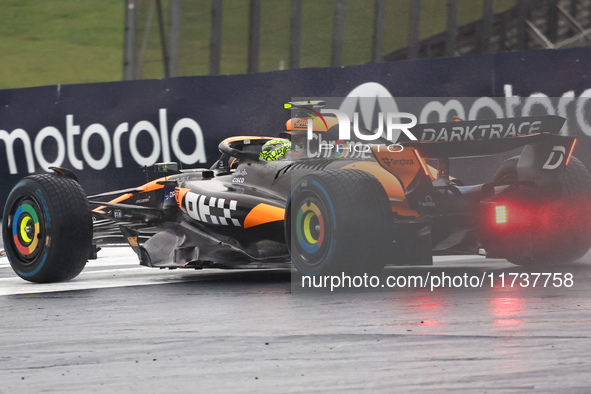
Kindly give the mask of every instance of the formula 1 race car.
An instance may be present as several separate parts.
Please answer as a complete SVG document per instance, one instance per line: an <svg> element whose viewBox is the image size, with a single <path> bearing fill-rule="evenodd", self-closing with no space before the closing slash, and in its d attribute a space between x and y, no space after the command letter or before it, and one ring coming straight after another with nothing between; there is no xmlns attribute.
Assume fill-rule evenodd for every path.
<svg viewBox="0 0 591 394"><path fill-rule="evenodd" d="M55 174L31 175L18 182L7 199L2 227L7 255L16 274L31 282L65 281L76 277L104 244L126 242L137 253L141 265L164 268L262 268L294 266L300 274L377 273L386 265L431 265L435 254L477 254L506 259L515 264L563 264L580 258L591 248L591 174L572 154L577 139L558 135L565 119L553 116L418 125L411 130L416 139L394 143L382 138L369 143L363 138L340 139L338 118L326 116L320 121L309 112L321 102L296 102L285 105L296 111L280 137L240 136L226 139L218 145L222 157L209 169L179 170L176 163L161 163L154 166L164 176L142 186L87 197L72 171L54 167ZM523 147L521 155L505 161L489 182L467 186L448 173L451 158L493 155Z"/></svg>

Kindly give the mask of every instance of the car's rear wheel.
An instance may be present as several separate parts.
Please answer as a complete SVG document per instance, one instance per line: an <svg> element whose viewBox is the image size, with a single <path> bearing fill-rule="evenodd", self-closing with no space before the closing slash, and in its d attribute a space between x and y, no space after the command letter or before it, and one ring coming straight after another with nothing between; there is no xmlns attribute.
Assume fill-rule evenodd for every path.
<svg viewBox="0 0 591 394"><path fill-rule="evenodd" d="M531 245L522 245L531 252L526 256L520 253L509 253L504 257L511 262L518 265L550 264L555 265L566 264L575 261L587 253L591 247L591 174L577 158L573 157L565 170L560 183L562 194L559 200L549 202L535 208L529 228ZM497 171L493 180L493 184L505 184L517 182L517 168L518 156L504 162Z"/></svg>
<svg viewBox="0 0 591 394"><path fill-rule="evenodd" d="M14 271L22 278L31 282L44 283L64 281L74 278L82 271L90 254L92 245L92 221L89 206L84 191L77 182L69 178L56 175L45 174L26 177L13 188L5 205L2 230L7 256Z"/></svg>
<svg viewBox="0 0 591 394"><path fill-rule="evenodd" d="M346 273L350 274L375 273L381 270L391 255L392 249L392 214L388 197L384 189L375 177L368 173L356 170L330 170L304 176L296 182L291 192L286 212L285 228L288 246L294 266L302 275L313 275Z"/></svg>

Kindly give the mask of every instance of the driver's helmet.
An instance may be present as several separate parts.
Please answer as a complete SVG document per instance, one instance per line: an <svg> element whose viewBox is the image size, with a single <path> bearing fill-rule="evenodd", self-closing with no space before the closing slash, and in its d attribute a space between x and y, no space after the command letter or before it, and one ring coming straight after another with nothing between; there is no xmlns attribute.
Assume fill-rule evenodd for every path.
<svg viewBox="0 0 591 394"><path fill-rule="evenodd" d="M279 138L277 139L270 140L264 144L260 153L260 158L267 161L274 161L282 159L291 148L291 142L287 139Z"/></svg>

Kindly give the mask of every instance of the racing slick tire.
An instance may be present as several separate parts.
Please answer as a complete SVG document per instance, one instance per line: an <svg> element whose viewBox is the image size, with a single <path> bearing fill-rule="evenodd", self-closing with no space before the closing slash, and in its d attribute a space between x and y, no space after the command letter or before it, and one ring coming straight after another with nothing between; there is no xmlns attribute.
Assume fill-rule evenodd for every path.
<svg viewBox="0 0 591 394"><path fill-rule="evenodd" d="M93 229L91 214L85 193L79 183L67 177L50 174L39 174L26 177L15 186L8 197L4 210L4 219L2 223L2 232L7 256L11 266L17 275L30 282L43 283L66 281L75 277L82 271L91 253Z"/></svg>
<svg viewBox="0 0 591 394"><path fill-rule="evenodd" d="M392 234L393 220L389 199L383 187L373 175L357 170L330 170L306 175L298 180L292 189L286 210L285 227L288 248L294 265L300 274L309 276L329 274L376 274L382 270L393 250Z"/></svg>
<svg viewBox="0 0 591 394"><path fill-rule="evenodd" d="M558 201L553 201L545 205L538 213L536 224L535 239L532 234L532 256L528 258L521 256L515 256L509 255L504 258L516 265L563 265L576 261L588 252L591 247L591 175L582 162L575 157L571 157L571 161L565 169L561 182L562 195ZM493 179L493 184L505 184L518 181L516 168L519 157L513 157L501 164Z"/></svg>

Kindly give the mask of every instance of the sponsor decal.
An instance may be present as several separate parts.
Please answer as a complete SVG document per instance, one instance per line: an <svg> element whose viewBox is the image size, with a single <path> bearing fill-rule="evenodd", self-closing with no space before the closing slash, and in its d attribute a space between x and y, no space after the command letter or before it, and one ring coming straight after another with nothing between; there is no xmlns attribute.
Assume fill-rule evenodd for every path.
<svg viewBox="0 0 591 394"><path fill-rule="evenodd" d="M423 207L429 207L431 208L437 206L430 195L427 195L424 201L419 201L419 205Z"/></svg>
<svg viewBox="0 0 591 394"><path fill-rule="evenodd" d="M204 223L227 226L231 226L241 227L239 220L235 217L237 206L237 200L229 200L197 194L190 191L186 193L184 200L184 211L193 219Z"/></svg>
<svg viewBox="0 0 591 394"><path fill-rule="evenodd" d="M383 163L387 166L391 167L396 166L401 166L403 167L408 165L412 166L416 165L415 164L414 160L410 159L394 159L387 157L382 157L381 159Z"/></svg>
<svg viewBox="0 0 591 394"><path fill-rule="evenodd" d="M138 245L137 236L133 236L135 237L127 237L127 240L130 245L130 246L135 247L139 246Z"/></svg>
<svg viewBox="0 0 591 394"><path fill-rule="evenodd" d="M299 118L295 118L294 120L293 127L296 128L306 128L308 123L309 122L305 119Z"/></svg>
<svg viewBox="0 0 591 394"><path fill-rule="evenodd" d="M237 184L241 184L245 182L245 178L247 174L247 171L244 169L239 169L234 172L234 176L232 180L232 183Z"/></svg>
<svg viewBox="0 0 591 394"><path fill-rule="evenodd" d="M553 170L557 168L561 165L564 160L566 153L566 148L563 146L554 146L547 160L542 168L546 170Z"/></svg>
<svg viewBox="0 0 591 394"><path fill-rule="evenodd" d="M114 219L115 218L119 218L119 219L123 217L122 212L120 209L115 209L113 212Z"/></svg>
<svg viewBox="0 0 591 394"><path fill-rule="evenodd" d="M532 134L540 132L541 121L535 121L533 122L526 121L519 123L514 123L504 124L496 123L473 125L461 125L450 127L443 127L440 129L428 128L424 129L420 139L423 142L443 142L466 141L489 139L497 139Z"/></svg>

